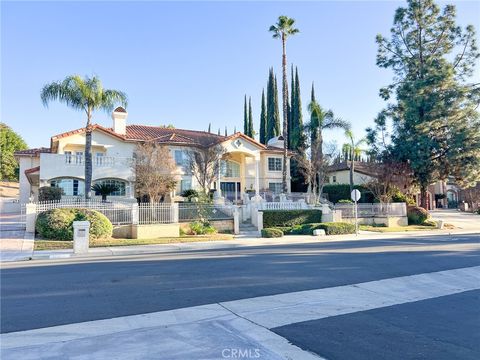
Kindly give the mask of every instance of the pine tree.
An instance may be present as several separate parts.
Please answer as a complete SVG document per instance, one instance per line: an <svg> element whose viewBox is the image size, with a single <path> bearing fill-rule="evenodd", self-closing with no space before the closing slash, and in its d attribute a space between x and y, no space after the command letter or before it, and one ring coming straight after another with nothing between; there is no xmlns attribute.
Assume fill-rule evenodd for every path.
<svg viewBox="0 0 480 360"><path fill-rule="evenodd" d="M245 94L244 99L244 134L247 135L248 135L249 131L248 125L248 121L247 104L247 98Z"/></svg>
<svg viewBox="0 0 480 360"><path fill-rule="evenodd" d="M381 132L387 126L386 121L391 119L393 128L392 144L384 151L399 161L408 162L413 172L414 179L420 188L422 208L427 206L427 189L430 184L450 176L462 185L480 180L480 117L477 109L480 102L480 86L474 77L474 68L480 55L477 47L474 27L470 25L463 29L455 23L455 7L447 4L442 11L432 0L408 0L407 7L396 9L390 40L381 35L377 36L378 51L377 56L378 67L394 69L395 78L392 84L380 90L381 97L385 100L395 97L396 102L389 104L385 110L381 112L376 120L377 130ZM369 129L369 140L375 137L375 130Z"/></svg>
<svg viewBox="0 0 480 360"><path fill-rule="evenodd" d="M252 138L254 138L255 134L254 133L253 119L253 115L251 101L251 96L249 99L249 104L248 123L248 127L249 131L248 136Z"/></svg>
<svg viewBox="0 0 480 360"><path fill-rule="evenodd" d="M264 90L262 90L261 107L260 122L259 135L259 139L260 143L265 144L267 143L266 139L267 127L267 116L266 111L265 95Z"/></svg>

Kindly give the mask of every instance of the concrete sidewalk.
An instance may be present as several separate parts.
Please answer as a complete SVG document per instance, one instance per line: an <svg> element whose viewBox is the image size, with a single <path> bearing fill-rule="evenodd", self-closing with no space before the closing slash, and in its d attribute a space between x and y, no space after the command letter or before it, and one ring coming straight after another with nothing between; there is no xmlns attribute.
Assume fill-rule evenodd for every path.
<svg viewBox="0 0 480 360"><path fill-rule="evenodd" d="M25 232L25 225L22 220L21 215L17 213L6 213L4 214L0 214L0 262L28 260L33 256L34 239L34 234Z"/></svg>

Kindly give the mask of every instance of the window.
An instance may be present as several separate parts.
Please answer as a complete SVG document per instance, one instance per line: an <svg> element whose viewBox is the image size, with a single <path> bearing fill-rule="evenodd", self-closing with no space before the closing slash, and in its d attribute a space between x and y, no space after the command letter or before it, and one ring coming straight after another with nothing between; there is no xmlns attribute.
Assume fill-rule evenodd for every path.
<svg viewBox="0 0 480 360"><path fill-rule="evenodd" d="M69 164L72 162L72 152L70 151L66 151L64 152L65 156L65 161L68 165Z"/></svg>
<svg viewBox="0 0 480 360"><path fill-rule="evenodd" d="M103 159L104 161L104 153L97 152L96 155L95 161L97 166L102 166L104 162Z"/></svg>
<svg viewBox="0 0 480 360"><path fill-rule="evenodd" d="M335 175L333 176L332 177L332 183L336 183L337 181L337 179Z"/></svg>
<svg viewBox="0 0 480 360"><path fill-rule="evenodd" d="M183 150L174 150L174 159L177 166L181 167L183 171L188 171L189 167L189 157L187 151Z"/></svg>
<svg viewBox="0 0 480 360"><path fill-rule="evenodd" d="M240 166L238 163L231 161L226 160L221 162L221 176L224 177L240 177Z"/></svg>
<svg viewBox="0 0 480 360"><path fill-rule="evenodd" d="M83 180L68 178L58 178L60 179L50 180L50 187L57 187L62 189L64 195L69 196L77 196L84 195L84 182Z"/></svg>
<svg viewBox="0 0 480 360"><path fill-rule="evenodd" d="M103 179L105 180L100 180L95 182L95 184L102 184L113 185L117 187L117 190L110 194L112 196L125 196L126 192L126 182L124 181L113 179ZM101 195L95 191L95 195L97 196Z"/></svg>
<svg viewBox="0 0 480 360"><path fill-rule="evenodd" d="M268 158L268 170L271 171L282 171L282 159L280 158Z"/></svg>
<svg viewBox="0 0 480 360"><path fill-rule="evenodd" d="M180 183L180 193L182 193L186 190L192 189L191 179L182 179Z"/></svg>
<svg viewBox="0 0 480 360"><path fill-rule="evenodd" d="M283 184L281 183L274 183L270 182L269 185L269 190L273 192L274 193L282 193L283 191Z"/></svg>
<svg viewBox="0 0 480 360"><path fill-rule="evenodd" d="M83 160L83 154L84 154L83 152L79 152L77 151L75 155L75 160L76 164L82 164Z"/></svg>

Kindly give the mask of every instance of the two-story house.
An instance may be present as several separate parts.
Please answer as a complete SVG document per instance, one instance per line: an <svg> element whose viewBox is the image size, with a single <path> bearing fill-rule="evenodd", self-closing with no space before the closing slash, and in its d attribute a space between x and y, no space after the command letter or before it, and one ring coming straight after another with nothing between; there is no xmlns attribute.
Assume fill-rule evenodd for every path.
<svg viewBox="0 0 480 360"><path fill-rule="evenodd" d="M225 158L222 162L214 187L221 190L222 195L230 200L241 199L244 192L248 190L255 190L257 194L263 191L282 192L283 141L281 137L269 141L269 145L265 145L239 132L229 136L222 136L207 132L163 127L127 124L127 112L121 107L117 107L112 114L113 127L105 127L97 124L93 125L92 140L93 174L93 183L113 183L119 189L111 196L134 199L135 175L132 164L134 154L137 144L147 141L153 141L168 146L176 163L179 180L176 191L171 196L177 196L185 190L199 188L194 176L189 171L187 152L195 149L221 145L225 150ZM37 199L39 186L53 186L62 188L66 197L80 197L84 195L84 171L85 129L82 128L52 136L50 140L50 147L25 150L14 153L20 164L20 201L24 203ZM290 175L288 159L286 173ZM290 187L290 177L288 183Z"/></svg>

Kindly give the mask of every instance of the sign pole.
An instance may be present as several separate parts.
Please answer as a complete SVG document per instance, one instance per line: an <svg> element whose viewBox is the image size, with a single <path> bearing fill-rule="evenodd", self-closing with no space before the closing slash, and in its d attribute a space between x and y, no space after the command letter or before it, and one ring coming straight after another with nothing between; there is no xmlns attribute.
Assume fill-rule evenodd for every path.
<svg viewBox="0 0 480 360"><path fill-rule="evenodd" d="M351 193L351 198L354 202L355 223L355 231L357 237L358 235L358 200L360 200L361 194L359 190L358 189L354 189Z"/></svg>
<svg viewBox="0 0 480 360"><path fill-rule="evenodd" d="M355 201L355 228L356 236L358 236L358 208L357 201Z"/></svg>

